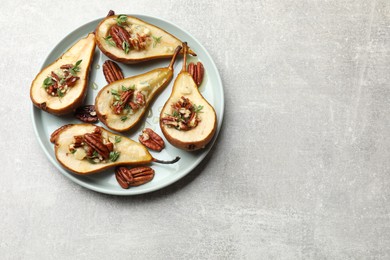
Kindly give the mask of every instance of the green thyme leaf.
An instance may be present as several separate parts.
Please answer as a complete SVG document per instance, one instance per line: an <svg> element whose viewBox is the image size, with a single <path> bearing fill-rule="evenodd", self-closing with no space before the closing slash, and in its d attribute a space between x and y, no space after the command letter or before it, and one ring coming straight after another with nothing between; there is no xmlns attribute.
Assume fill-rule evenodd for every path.
<svg viewBox="0 0 390 260"><path fill-rule="evenodd" d="M124 91L134 90L135 88L135 84L133 85L128 87L122 86L124 85L121 86L122 90L122 91L126 92Z"/></svg>
<svg viewBox="0 0 390 260"><path fill-rule="evenodd" d="M61 84L59 85L64 85L66 81L65 78L61 78L59 82Z"/></svg>
<svg viewBox="0 0 390 260"><path fill-rule="evenodd" d="M116 21L119 26L123 26L124 22L125 24L128 18L126 15L119 15L116 19Z"/></svg>
<svg viewBox="0 0 390 260"><path fill-rule="evenodd" d="M44 81L44 83L42 84L47 85L52 85L53 83L52 78L51 77L47 77Z"/></svg>
<svg viewBox="0 0 390 260"><path fill-rule="evenodd" d="M121 101L119 100L121 99L119 95L114 95L114 99L117 101Z"/></svg>
<svg viewBox="0 0 390 260"><path fill-rule="evenodd" d="M194 103L193 108L194 106L194 112L197 113L201 113L201 111L203 108L203 106L202 105L196 106Z"/></svg>
<svg viewBox="0 0 390 260"><path fill-rule="evenodd" d="M97 162L96 162L92 159L87 157L88 162L92 164L97 164Z"/></svg>
<svg viewBox="0 0 390 260"><path fill-rule="evenodd" d="M116 47L116 45L114 41L112 40L112 36L110 35L105 38L103 38L106 42L106 43L114 47Z"/></svg>
<svg viewBox="0 0 390 260"><path fill-rule="evenodd" d="M117 90L113 89L111 89L111 94L114 95L119 95L120 96L119 92Z"/></svg>
<svg viewBox="0 0 390 260"><path fill-rule="evenodd" d="M129 118L126 116L121 116L120 118L123 123L125 121Z"/></svg>
<svg viewBox="0 0 390 260"><path fill-rule="evenodd" d="M42 86L46 89L50 86L54 84L51 77L49 77L45 78L45 79Z"/></svg>
<svg viewBox="0 0 390 260"><path fill-rule="evenodd" d="M62 92L61 89L58 88L57 90L57 94L59 98L62 98L63 97L65 93Z"/></svg>
<svg viewBox="0 0 390 260"><path fill-rule="evenodd" d="M98 157L98 155L99 155L97 151L95 150L92 155L92 157Z"/></svg>
<svg viewBox="0 0 390 260"><path fill-rule="evenodd" d="M77 68L75 67L79 67L80 63L81 65L82 60L78 60L75 65L74 67Z"/></svg>
<svg viewBox="0 0 390 260"><path fill-rule="evenodd" d="M121 142L121 137L119 136L115 136L115 144Z"/></svg>
<svg viewBox="0 0 390 260"><path fill-rule="evenodd" d="M153 40L153 48L157 46L156 45L160 43L161 41L162 36L158 37L152 36Z"/></svg>
<svg viewBox="0 0 390 260"><path fill-rule="evenodd" d="M172 116L175 117L180 117L180 113L178 111L174 110Z"/></svg>
<svg viewBox="0 0 390 260"><path fill-rule="evenodd" d="M73 154L77 151L77 150L78 149L74 149L70 151L72 155Z"/></svg>
<svg viewBox="0 0 390 260"><path fill-rule="evenodd" d="M81 64L82 60L78 60L75 65L71 68L70 67L69 72L74 76L76 76L77 72L81 71L80 70L80 66L79 65Z"/></svg>
<svg viewBox="0 0 390 260"><path fill-rule="evenodd" d="M172 113L172 116L171 114L163 113L166 114L167 116L171 116L175 118L176 118L177 122L184 121L184 120L181 115L178 111L174 110Z"/></svg>
<svg viewBox="0 0 390 260"><path fill-rule="evenodd" d="M128 42L126 41L125 40L122 44L122 48L126 54L128 54L130 49L130 46Z"/></svg>
<svg viewBox="0 0 390 260"><path fill-rule="evenodd" d="M116 151L112 151L111 153L110 151L109 157L110 161L114 162L119 158L120 154L120 152Z"/></svg>

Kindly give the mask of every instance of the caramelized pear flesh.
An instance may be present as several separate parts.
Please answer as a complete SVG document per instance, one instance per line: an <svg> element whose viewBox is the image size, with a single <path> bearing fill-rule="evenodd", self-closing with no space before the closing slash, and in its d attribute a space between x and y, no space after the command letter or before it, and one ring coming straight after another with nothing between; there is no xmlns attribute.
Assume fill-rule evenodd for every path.
<svg viewBox="0 0 390 260"><path fill-rule="evenodd" d="M179 39L162 29L137 18L126 15L113 15L107 17L100 22L95 31L96 33L96 41L99 49L107 56L113 60L127 64L142 62L154 59L165 58L169 58L174 55L176 46L182 45L182 43ZM116 41L116 37L112 35L113 33L112 27L118 28L118 26L126 31L122 41ZM190 50L191 55L196 55L195 53ZM122 43L124 38L126 43Z"/></svg>
<svg viewBox="0 0 390 260"><path fill-rule="evenodd" d="M81 105L87 92L88 80L89 73L95 49L95 35L91 33L85 38L81 39L77 42L58 59L40 72L33 81L30 90L30 96L32 101L35 106L43 110L52 114L59 115L67 114L72 112ZM48 78L49 80L49 84L56 84L54 77L52 80L53 71L61 80L65 81L64 71L69 74L68 83L61 82L65 88L62 92L53 92L51 96L47 91L48 85ZM67 67L68 64L69 69L61 70L61 66ZM61 84L59 79L57 84ZM71 64L75 67L70 67Z"/></svg>
<svg viewBox="0 0 390 260"><path fill-rule="evenodd" d="M135 76L116 81L106 86L100 90L95 100L95 107L99 120L109 128L113 130L121 132L128 131L142 119L149 107L150 103L156 95L162 91L170 82L173 76L173 66L177 56L182 46L178 46L175 51L174 55L168 67L155 69L140 75ZM139 98L142 98L141 102L139 102ZM125 96L127 91L128 97Z"/></svg>
<svg viewBox="0 0 390 260"><path fill-rule="evenodd" d="M210 142L216 131L217 125L217 120L215 110L200 93L197 86L192 77L186 70L186 59L184 59L183 69L179 74L176 79L170 96L163 108L160 115L160 126L163 133L167 140L173 145L181 149L192 151L203 148ZM175 109L177 102L185 99L190 101L194 107L188 109L197 111L196 116L196 122L188 127L184 126L188 129L181 130L179 124L175 122L176 126L170 124L166 124L165 118L170 114L173 118L178 116L177 109ZM186 45L184 44L183 48L186 49Z"/></svg>
<svg viewBox="0 0 390 260"><path fill-rule="evenodd" d="M73 125L68 125L57 132L55 137L52 138L55 146L55 155L59 163L65 168L77 174L84 175L99 172L111 167L123 165L133 165L146 164L155 161L146 148L142 145L128 138L115 134L95 125L87 124L75 124ZM102 137L106 140L108 140L114 145L112 150L119 155L115 161L111 161L111 158L101 162L95 163L95 162L79 156L78 149L84 149L79 147L75 152L72 153L72 148L75 142L75 136L84 136L82 135L93 133L96 128L100 128Z"/></svg>

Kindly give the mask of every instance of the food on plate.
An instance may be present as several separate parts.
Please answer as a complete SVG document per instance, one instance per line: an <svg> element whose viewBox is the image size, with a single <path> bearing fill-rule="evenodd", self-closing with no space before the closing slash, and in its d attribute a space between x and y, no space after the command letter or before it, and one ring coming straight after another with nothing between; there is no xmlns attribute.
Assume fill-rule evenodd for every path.
<svg viewBox="0 0 390 260"><path fill-rule="evenodd" d="M176 163L181 158L177 157L171 161L163 161L153 158L152 156L144 146L126 137L115 134L101 127L90 124L69 124L53 132L50 140L54 143L55 149L55 155L59 163L65 168L77 174L84 175L99 172L108 168L116 166L131 165L141 165L153 162L167 164Z"/></svg>
<svg viewBox="0 0 390 260"><path fill-rule="evenodd" d="M40 71L33 81L30 90L30 96L32 101L35 106L43 110L52 114L59 115L68 114L74 111L77 107L81 106L87 92L88 78L93 57L95 48L95 35L91 33L86 37L81 39L77 42L59 58L54 62Z"/></svg>
<svg viewBox="0 0 390 260"><path fill-rule="evenodd" d="M96 41L99 49L107 56L113 60L124 63L136 63L161 58L168 58L174 56L176 46L182 45L182 42L174 36L160 28L137 18L127 15L116 15L112 12L104 19L100 22L95 31L96 35ZM195 55L193 51L189 50L190 54Z"/></svg>
<svg viewBox="0 0 390 260"><path fill-rule="evenodd" d="M133 168L130 169L122 166L123 167L116 167L115 172L115 176L117 180L117 181L123 189L127 189L131 187L139 186L151 181L154 178L155 172L152 168L146 166Z"/></svg>
<svg viewBox="0 0 390 260"><path fill-rule="evenodd" d="M196 64L191 62L191 63L188 64L188 68L187 70L190 75L191 75L198 87L200 86L203 80L204 74L204 68L202 63L201 62L197 62Z"/></svg>
<svg viewBox="0 0 390 260"><path fill-rule="evenodd" d="M103 64L102 69L103 67L103 73L108 84L112 83L115 81L120 80L124 78L123 74L119 66L114 62L110 60L106 60Z"/></svg>
<svg viewBox="0 0 390 260"><path fill-rule="evenodd" d="M176 50L168 67L162 68L158 68L142 74L115 81L100 90L95 100L95 107L99 120L109 128L116 131L122 132L130 130L135 125L139 122L149 108L149 104L153 100L154 96L161 92L169 83L173 76L173 66L177 56L182 46L177 46Z"/></svg>
<svg viewBox="0 0 390 260"><path fill-rule="evenodd" d="M98 122L98 118L96 113L95 106L93 105L83 105L85 106L78 107L75 111L74 116L81 121L85 122L86 123L94 123Z"/></svg>
<svg viewBox="0 0 390 260"><path fill-rule="evenodd" d="M151 129L149 128L145 128L142 132L142 133L139 137L139 142L141 143L148 148L152 150L160 152L165 146L164 140L156 133Z"/></svg>
<svg viewBox="0 0 390 260"><path fill-rule="evenodd" d="M205 147L210 142L216 131L217 125L217 120L215 110L201 94L198 89L198 87L191 75L186 70L186 62L187 46L185 42L183 45L184 53L184 60L182 70L176 78L169 98L161 111L160 118L160 126L163 133L167 140L173 145L179 148L190 151L197 150Z"/></svg>

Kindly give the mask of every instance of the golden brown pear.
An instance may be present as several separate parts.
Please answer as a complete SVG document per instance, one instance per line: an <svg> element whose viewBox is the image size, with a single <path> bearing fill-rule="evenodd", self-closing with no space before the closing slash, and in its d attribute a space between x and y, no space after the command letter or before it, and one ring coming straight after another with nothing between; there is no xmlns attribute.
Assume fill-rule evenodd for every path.
<svg viewBox="0 0 390 260"><path fill-rule="evenodd" d="M147 164L151 162L163 163L167 164L177 162L180 158L178 157L171 161L161 161L153 158L146 148L142 145L128 138L113 133L101 127L90 124L70 124L61 127L54 132L53 133L51 139L55 146L55 155L59 163L65 168L77 174L84 175L95 173L115 166L128 165L140 165ZM109 154L109 156L102 161L88 157L87 152L88 148L85 150L85 139L83 140L81 145L75 145L76 141L75 137L83 137L87 134L95 134L97 129L100 133L101 139L105 145L112 144L112 150ZM100 156L94 149L91 153Z"/></svg>
<svg viewBox="0 0 390 260"><path fill-rule="evenodd" d="M32 101L35 106L43 110L52 114L59 115L67 114L72 112L82 104L87 92L88 80L91 65L95 48L95 35L91 33L86 37L77 42L59 58L54 62L40 71L32 83L30 90L30 96ZM63 87L62 89L55 88L56 84Z"/></svg>
<svg viewBox="0 0 390 260"><path fill-rule="evenodd" d="M164 30L154 25L148 23L140 19L127 15L110 15L113 13L109 13L110 16L107 17L100 22L95 31L96 35L96 41L99 49L107 56L113 60L127 64L142 62L162 58L169 58L173 56L178 45L182 46L182 41ZM196 55L191 49L189 54Z"/></svg>
<svg viewBox="0 0 390 260"><path fill-rule="evenodd" d="M197 86L192 77L186 70L186 56L187 48L186 43L183 44L184 54L184 58L183 67L176 79L170 96L163 108L160 115L160 126L163 133L167 140L173 145L181 149L192 151L204 148L210 142L216 131L217 121L215 110L200 93Z"/></svg>
<svg viewBox="0 0 390 260"><path fill-rule="evenodd" d="M182 47L177 45L176 50L168 67L155 69L145 73L116 81L106 86L100 90L95 100L95 107L99 120L109 128L113 130L121 132L128 131L142 119L149 107L150 102L169 84L173 76L173 66L177 56Z"/></svg>

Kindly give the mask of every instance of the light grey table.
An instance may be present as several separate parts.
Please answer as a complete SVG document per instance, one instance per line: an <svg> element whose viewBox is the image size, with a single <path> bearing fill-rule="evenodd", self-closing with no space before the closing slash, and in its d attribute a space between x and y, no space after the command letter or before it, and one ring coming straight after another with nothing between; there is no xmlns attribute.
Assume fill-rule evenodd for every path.
<svg viewBox="0 0 390 260"><path fill-rule="evenodd" d="M0 193L0 259L203 259L389 259L390 255L390 101L390 2L385 0L328 1L188 1L44 1L7 0L2 2L0 21L2 36L0 47L1 156ZM48 53L67 34L79 26L106 14L110 8L122 13L136 13L160 17L176 24L192 33L208 50L215 61L223 79L226 105L224 124L216 145L203 164L177 183L154 193L133 197L115 197L92 192L68 180L48 161L35 138L31 120L30 84Z"/></svg>

